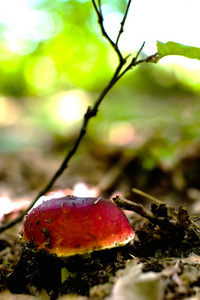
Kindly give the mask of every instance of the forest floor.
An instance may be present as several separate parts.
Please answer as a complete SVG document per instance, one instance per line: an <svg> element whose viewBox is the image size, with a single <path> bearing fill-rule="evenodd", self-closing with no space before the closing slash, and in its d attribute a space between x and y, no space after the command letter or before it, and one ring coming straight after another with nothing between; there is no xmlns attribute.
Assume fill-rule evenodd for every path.
<svg viewBox="0 0 200 300"><path fill-rule="evenodd" d="M186 151L177 161L175 166L168 168L160 163L150 170L145 170L138 155L128 155L121 149L108 148L102 145L100 153L94 151L95 147L90 147L90 141L86 141L88 148L70 164L69 169L57 180L54 190L65 190L65 194L70 194L79 188L86 190L94 194L109 198L118 194L122 195L131 201L142 205L155 220L148 219L133 211L125 211L135 231L135 240L128 245L108 250L96 251L89 257L85 259L76 255L68 260L66 265L70 273L74 274L61 284L59 259L53 257L45 258L43 253L33 253L22 247L20 243L20 232L23 222L19 223L0 234L0 299L43 299L112 300L136 300L145 299L149 300L200 299L200 250L198 216L200 212L200 144L196 143L191 150ZM1 215L1 225L13 219L24 209L25 209L41 188L43 188L60 163L60 155L41 155L39 151L29 150L19 155L7 154L0 158L0 179L2 212L8 198L11 206ZM137 188L160 200L157 203L133 192L132 188Z"/></svg>

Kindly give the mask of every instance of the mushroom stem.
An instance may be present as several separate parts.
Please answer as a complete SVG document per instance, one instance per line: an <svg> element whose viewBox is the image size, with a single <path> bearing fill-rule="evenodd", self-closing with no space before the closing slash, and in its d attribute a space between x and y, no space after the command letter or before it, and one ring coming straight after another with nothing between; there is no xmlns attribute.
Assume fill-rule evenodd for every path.
<svg viewBox="0 0 200 300"><path fill-rule="evenodd" d="M62 268L61 269L61 284L65 281L70 277L71 277L75 278L75 276L76 278L75 273L68 272L70 271L65 267L64 267Z"/></svg>
<svg viewBox="0 0 200 300"><path fill-rule="evenodd" d="M69 277L74 278L76 277L76 271L69 271L67 264L69 263L69 261L67 257L65 259L63 256L62 261L64 262L64 266L61 269L61 283L62 283L68 279ZM84 260L92 259L90 258L92 257L91 253L87 253L78 255L77 254L77 258L81 258L81 262L79 263L87 264ZM71 263L73 264L73 259ZM73 258L73 256L70 257Z"/></svg>

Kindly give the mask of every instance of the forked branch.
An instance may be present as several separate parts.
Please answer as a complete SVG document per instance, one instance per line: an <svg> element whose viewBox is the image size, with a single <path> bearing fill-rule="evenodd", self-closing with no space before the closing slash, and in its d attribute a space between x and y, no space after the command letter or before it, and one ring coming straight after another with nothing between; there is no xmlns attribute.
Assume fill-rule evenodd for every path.
<svg viewBox="0 0 200 300"><path fill-rule="evenodd" d="M69 161L76 152L83 138L86 133L89 121L93 117L95 117L98 111L100 105L102 101L106 95L119 79L128 71L133 67L144 62L155 62L156 54L145 58L145 59L138 60L140 54L144 46L144 43L139 50L136 55L127 66L125 66L128 57L123 57L123 56L118 46L118 43L122 33L123 33L124 27L128 13L129 8L132 0L129 0L126 9L116 41L114 43L107 33L103 23L104 18L103 17L102 9L101 0L96 1L92 0L93 6L98 18L98 21L102 34L109 43L119 58L119 62L113 75L109 82L103 90L97 99L92 107L89 106L83 118L82 126L80 130L79 134L71 150L67 154L63 161L56 172L45 187L38 194L27 209L20 214L17 218L6 224L0 227L0 233L14 225L22 220L27 213L33 206L37 200L51 189L55 182L68 166ZM122 72L123 66L124 70Z"/></svg>
<svg viewBox="0 0 200 300"><path fill-rule="evenodd" d="M123 57L117 45L118 43L119 38L121 34L123 32L123 27L127 16L129 5L131 4L127 5L127 9L125 14L124 15L123 22L119 32L117 40L115 44L107 33L106 31L103 23L104 21L102 10L102 8L101 1L99 0L97 5L96 0L92 0L93 5L98 18L98 21L101 31L102 34L105 38L110 44L116 53L119 59L121 65L124 65L126 61ZM128 1L131 2L131 0Z"/></svg>

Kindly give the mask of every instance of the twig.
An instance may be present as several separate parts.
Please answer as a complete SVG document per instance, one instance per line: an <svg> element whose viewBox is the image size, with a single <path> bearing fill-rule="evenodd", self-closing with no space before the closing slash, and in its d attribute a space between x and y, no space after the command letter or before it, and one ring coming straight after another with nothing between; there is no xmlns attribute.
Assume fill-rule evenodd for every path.
<svg viewBox="0 0 200 300"><path fill-rule="evenodd" d="M191 219L187 213L187 212L183 207L179 208L179 211L173 210L173 214L170 207L166 207L169 209L169 216L167 217L161 217L157 216L152 213L148 212L143 206L142 204L139 204L118 196L117 196L112 199L115 204L123 209L136 212L138 214L143 217L147 219L152 223L160 226L164 228L168 228L170 231L185 230L193 231L199 239L200 235L200 226L193 221L191 221ZM137 193L150 199L157 203L158 205L162 205L163 203L162 202L139 190L135 189L134 188L134 192L138 192ZM182 217L181 216L181 212L184 212L185 216L187 216L187 220Z"/></svg>
<svg viewBox="0 0 200 300"><path fill-rule="evenodd" d="M123 19L121 23L121 26L116 40L115 45L118 46L118 44L120 37L124 30L124 27L128 13L131 2L131 0L129 0L129 1L127 5L125 13Z"/></svg>
<svg viewBox="0 0 200 300"><path fill-rule="evenodd" d="M149 199L154 202L158 205L162 204L162 202L156 198L138 189L134 188L131 190L136 194L140 195L148 199Z"/></svg>
<svg viewBox="0 0 200 300"><path fill-rule="evenodd" d="M117 196L112 199L117 206L122 208L123 209L136 212L137 213L143 217L148 219L148 220L152 221L155 217L144 208L142 204L136 203L121 197Z"/></svg>
<svg viewBox="0 0 200 300"><path fill-rule="evenodd" d="M101 93L96 101L92 107L89 106L84 116L82 126L79 134L72 148L67 155L56 172L50 180L48 184L38 194L31 203L29 207L24 211L16 218L10 222L1 226L0 229L0 233L11 227L21 221L28 212L39 198L50 190L57 179L64 171L68 166L69 161L76 152L86 132L89 121L91 118L96 116L99 107L101 103L105 96L119 79L129 70L134 66L144 62L154 62L154 55L141 60L137 60L144 46L144 43L130 63L121 73L122 69L126 63L128 57L123 57L119 48L118 47L118 42L122 32L123 32L123 28L125 23L128 12L130 6L131 0L129 0L125 14L121 24L121 28L116 42L115 44L108 35L104 27L103 22L103 16L101 8L101 2L102 1L98 0L98 6L95 1L96 0L92 0L93 5L97 15L99 24L102 34L111 45L113 49L116 53L118 55L119 61L118 65L110 81Z"/></svg>
<svg viewBox="0 0 200 300"><path fill-rule="evenodd" d="M103 24L104 19L103 16L101 6L101 1L98 1L99 6L98 8L95 0L92 0L93 5L97 15L98 19L98 21L102 34L110 44L116 53L119 59L120 63L120 65L124 65L126 63L126 59L122 56L121 52L118 47L116 43L114 43L107 33ZM128 10L127 9L126 16L128 12ZM125 17L124 24L126 19ZM131 1L132 0L128 1L131 2ZM130 7L130 4L129 5Z"/></svg>
<svg viewBox="0 0 200 300"><path fill-rule="evenodd" d="M182 228L180 224L178 224L177 220L171 217L163 217L157 216L152 213L148 212L142 205L131 201L121 197L117 196L118 197L113 198L113 200L115 204L123 209L136 212L138 214L147 219L152 223L161 227L165 228L169 228L170 230L175 229Z"/></svg>
<svg viewBox="0 0 200 300"><path fill-rule="evenodd" d="M137 194L142 196L152 201L158 205L164 204L163 203L163 202L156 198L138 189L134 188L133 187L132 191ZM196 223L195 222L199 219L191 220L192 218L190 215L190 223L193 229L195 228L196 230L200 230L200 225L199 225ZM178 214L174 209L173 212L174 214Z"/></svg>

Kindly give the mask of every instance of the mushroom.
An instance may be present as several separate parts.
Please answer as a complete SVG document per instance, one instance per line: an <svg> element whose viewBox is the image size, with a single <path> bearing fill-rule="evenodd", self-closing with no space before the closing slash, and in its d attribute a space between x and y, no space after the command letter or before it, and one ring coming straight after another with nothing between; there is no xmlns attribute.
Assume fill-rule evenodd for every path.
<svg viewBox="0 0 200 300"><path fill-rule="evenodd" d="M101 198L83 198L72 196L65 197L49 200L32 209L26 217L22 230L21 229L22 242L36 250L44 250L49 254L53 254L63 259L69 257L76 255L85 255L97 250L108 249L124 245L130 242L134 236L134 232L128 220L122 210L111 201Z"/></svg>

